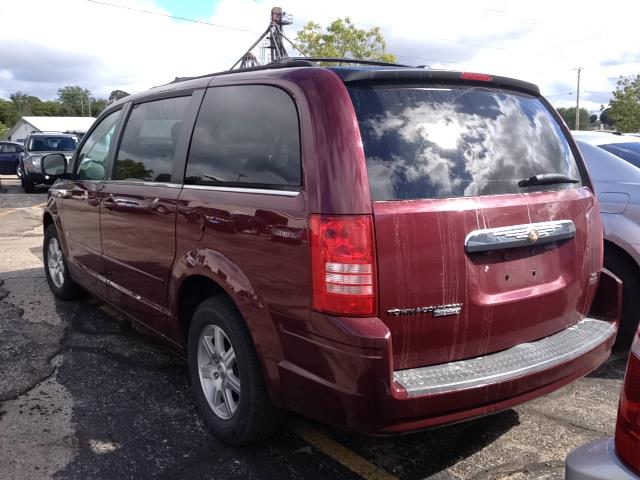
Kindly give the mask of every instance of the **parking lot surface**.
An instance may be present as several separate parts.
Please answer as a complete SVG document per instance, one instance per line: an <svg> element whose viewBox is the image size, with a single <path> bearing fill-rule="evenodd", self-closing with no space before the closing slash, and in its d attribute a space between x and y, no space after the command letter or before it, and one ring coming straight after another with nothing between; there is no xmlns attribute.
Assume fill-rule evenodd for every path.
<svg viewBox="0 0 640 480"><path fill-rule="evenodd" d="M185 361L155 341L137 332L127 321L90 295L74 303L55 301L47 286L42 265L42 237L41 214L47 193L23 194L15 177L0 177L0 373L0 479L141 479L148 478L233 479L330 478L347 479L563 479L565 455L576 446L613 433L620 389L626 363L625 353L616 354L599 370L558 392L495 415L444 428L397 437L372 438L330 428L293 415L281 433L265 443L248 447L230 447L215 440L204 426L192 400Z"/></svg>

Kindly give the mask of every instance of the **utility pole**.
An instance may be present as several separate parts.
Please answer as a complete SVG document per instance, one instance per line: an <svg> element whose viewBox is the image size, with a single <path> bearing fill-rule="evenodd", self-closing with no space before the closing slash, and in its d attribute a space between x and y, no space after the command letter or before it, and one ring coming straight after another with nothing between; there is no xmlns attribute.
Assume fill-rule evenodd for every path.
<svg viewBox="0 0 640 480"><path fill-rule="evenodd" d="M577 79L576 100L575 125L575 131L579 130L579 117L580 109L579 111L580 89L580 78L582 67L578 67L577 70Z"/></svg>

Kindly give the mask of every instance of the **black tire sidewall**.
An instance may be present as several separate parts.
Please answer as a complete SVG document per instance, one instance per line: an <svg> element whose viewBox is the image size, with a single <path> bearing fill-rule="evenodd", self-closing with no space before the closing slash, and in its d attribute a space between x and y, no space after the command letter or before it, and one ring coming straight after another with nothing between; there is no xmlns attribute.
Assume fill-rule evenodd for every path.
<svg viewBox="0 0 640 480"><path fill-rule="evenodd" d="M50 275L48 264L48 249L49 243L53 238L57 239L61 249L62 247L55 225L50 224L46 229L44 233L43 250L43 259L46 279L51 290L57 298L66 300L74 298L77 292L77 287L70 276L66 260L63 253L64 274L64 278L62 287L57 287L53 282Z"/></svg>
<svg viewBox="0 0 640 480"><path fill-rule="evenodd" d="M218 438L228 443L236 444L251 443L254 439L245 440L250 436L247 432L252 429L253 400L263 392L256 391L264 387L262 378L256 378L256 374L261 375L254 346L239 314L224 301L215 296L201 303L194 314L189 330L188 345L188 360L191 382L197 404L206 423ZM201 331L209 325L217 325L224 331L233 346L239 371L241 390L238 408L234 416L226 420L219 417L213 412L202 390L198 369L198 345Z"/></svg>
<svg viewBox="0 0 640 480"><path fill-rule="evenodd" d="M625 349L629 348L634 337L638 326L638 321L640 317L640 279L638 273L638 268L636 264L629 261L619 253L613 250L607 250L605 253L605 267L623 281L623 303L621 323L619 329L614 348L619 349Z"/></svg>
<svg viewBox="0 0 640 480"><path fill-rule="evenodd" d="M33 182L28 178L28 176L25 178L24 174L23 177L24 178L23 187L26 193L34 193L35 191L35 186Z"/></svg>

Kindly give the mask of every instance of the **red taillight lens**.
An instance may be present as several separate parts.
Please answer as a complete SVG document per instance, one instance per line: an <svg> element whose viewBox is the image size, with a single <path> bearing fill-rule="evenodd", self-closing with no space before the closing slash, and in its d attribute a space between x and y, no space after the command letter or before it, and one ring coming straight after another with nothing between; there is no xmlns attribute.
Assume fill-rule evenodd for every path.
<svg viewBox="0 0 640 480"><path fill-rule="evenodd" d="M339 315L370 316L377 314L376 293L376 272L373 221L370 215L339 216L310 215L310 234L313 286L313 309L320 311Z"/></svg>
<svg viewBox="0 0 640 480"><path fill-rule="evenodd" d="M640 331L634 342L631 350L620 401L615 441L618 454L622 460L630 466L635 471L640 473Z"/></svg>
<svg viewBox="0 0 640 480"><path fill-rule="evenodd" d="M479 73L467 72L463 72L461 75L461 79L466 80L479 81L490 82L494 79L491 75Z"/></svg>

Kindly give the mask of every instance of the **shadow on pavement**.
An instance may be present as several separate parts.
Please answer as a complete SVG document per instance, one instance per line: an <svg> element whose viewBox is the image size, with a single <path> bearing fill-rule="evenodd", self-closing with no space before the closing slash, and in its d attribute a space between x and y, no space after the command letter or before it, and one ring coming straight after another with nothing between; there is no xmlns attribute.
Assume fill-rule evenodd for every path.
<svg viewBox="0 0 640 480"><path fill-rule="evenodd" d="M64 360L59 372L59 381L70 391L73 398L73 423L82 449L72 462L55 475L58 479L121 478L306 478L356 478L355 474L307 444L287 429L263 444L242 448L222 444L211 435L202 422L191 397L186 364L181 358L156 341L133 330L128 321L107 315L96 300L87 295L72 312L61 302L58 311L66 317L67 333L64 343ZM327 427L318 426L324 433L388 472L403 478L425 478L440 471L489 444L519 422L515 411L508 411L494 416L445 428L398 437L375 438L351 434Z"/></svg>

